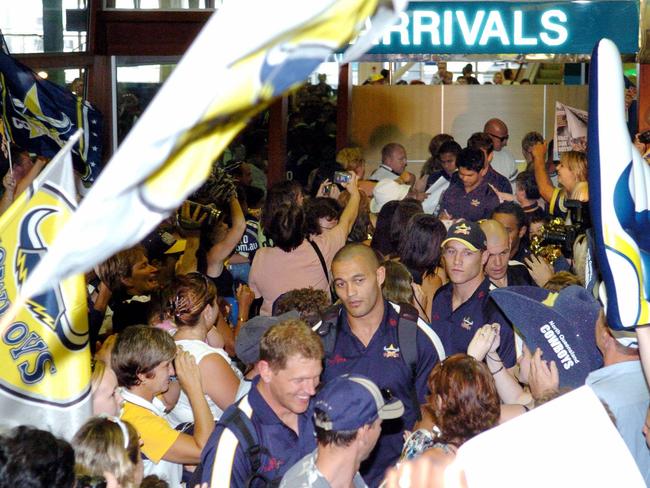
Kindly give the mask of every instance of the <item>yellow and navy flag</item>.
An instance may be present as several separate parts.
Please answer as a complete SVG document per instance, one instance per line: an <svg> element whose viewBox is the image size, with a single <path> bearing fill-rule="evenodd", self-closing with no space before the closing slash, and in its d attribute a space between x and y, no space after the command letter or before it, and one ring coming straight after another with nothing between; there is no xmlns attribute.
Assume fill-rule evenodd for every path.
<svg viewBox="0 0 650 488"><path fill-rule="evenodd" d="M58 153L65 143L79 128L83 130L83 136L72 152L73 163L85 186L90 186L98 175L101 168L102 140L102 114L89 103L65 88L42 78L0 49L0 106L2 119L9 138L13 143L31 152L51 159Z"/></svg>
<svg viewBox="0 0 650 488"><path fill-rule="evenodd" d="M118 251L138 242L206 179L216 158L253 115L269 105L274 99L303 82L332 52L345 45L364 28L366 19L376 15L396 19L398 11L406 2L402 0L311 0L306 2L257 0L228 2L211 17L179 64L128 135L51 249L24 290L28 295L63 277L89 269ZM361 38L353 46L356 52L363 52L361 46L372 47L372 40Z"/></svg>
<svg viewBox="0 0 650 488"><path fill-rule="evenodd" d="M90 357L88 343L87 309L84 275L74 275L30 298L9 323L0 336L0 423L11 426L27 424L46 429L69 439L91 413L90 389ZM17 298L21 288L51 244L60 228L70 219L76 207L74 177L70 152L79 136L75 136L48 165L36 181L32 183L0 218L0 318L7 313Z"/></svg>

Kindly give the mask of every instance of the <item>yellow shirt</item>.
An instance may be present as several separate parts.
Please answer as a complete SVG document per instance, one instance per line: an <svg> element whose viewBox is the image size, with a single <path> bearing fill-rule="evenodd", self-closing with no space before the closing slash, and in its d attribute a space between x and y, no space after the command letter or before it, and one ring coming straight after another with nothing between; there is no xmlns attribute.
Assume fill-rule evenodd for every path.
<svg viewBox="0 0 650 488"><path fill-rule="evenodd" d="M138 433L143 442L142 451L152 462L159 463L162 458L174 443L180 434L180 432L173 429L169 424L166 419L156 415L153 411L125 400L121 418L131 423Z"/></svg>

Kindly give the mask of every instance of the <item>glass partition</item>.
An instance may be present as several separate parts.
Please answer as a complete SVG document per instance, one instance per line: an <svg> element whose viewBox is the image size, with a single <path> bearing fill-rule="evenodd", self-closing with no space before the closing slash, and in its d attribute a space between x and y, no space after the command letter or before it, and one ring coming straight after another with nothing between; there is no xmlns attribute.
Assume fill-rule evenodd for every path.
<svg viewBox="0 0 650 488"><path fill-rule="evenodd" d="M14 8L0 8L0 25L10 53L77 52L86 51L87 23L87 0L19 0Z"/></svg>

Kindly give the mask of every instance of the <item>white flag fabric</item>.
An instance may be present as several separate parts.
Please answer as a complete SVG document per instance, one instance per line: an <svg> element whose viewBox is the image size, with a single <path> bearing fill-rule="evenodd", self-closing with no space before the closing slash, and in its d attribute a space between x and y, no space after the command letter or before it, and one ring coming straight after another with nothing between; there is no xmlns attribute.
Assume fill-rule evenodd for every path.
<svg viewBox="0 0 650 488"><path fill-rule="evenodd" d="M611 487L642 488L646 485L633 458L598 397L588 386L583 386L529 412L470 439L458 450L455 466L465 473L468 488L520 488L523 484L528 488L556 486L569 487Z"/></svg>
<svg viewBox="0 0 650 488"><path fill-rule="evenodd" d="M299 85L332 52L350 41L363 27L366 19L381 12L384 25L387 9L394 13L405 6L405 0L311 0L306 2L254 0L228 2L213 15L176 68L115 154L68 224L23 289L23 293L30 295L72 273L86 271L120 250L135 245L206 179L216 158L253 115L267 106L274 98ZM353 47L372 46L371 42L361 39Z"/></svg>

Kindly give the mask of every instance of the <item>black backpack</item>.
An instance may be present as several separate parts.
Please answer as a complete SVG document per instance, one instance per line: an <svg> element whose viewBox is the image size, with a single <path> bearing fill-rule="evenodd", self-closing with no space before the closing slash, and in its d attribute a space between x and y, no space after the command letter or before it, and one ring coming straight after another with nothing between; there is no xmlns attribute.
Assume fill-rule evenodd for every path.
<svg viewBox="0 0 650 488"><path fill-rule="evenodd" d="M263 454L268 452L265 447L260 444L258 436L253 423L246 413L240 409L238 404L237 404L226 410L216 425L220 425L232 432L236 437L250 464L252 473L246 481L245 485L247 488L253 486L253 482L257 481L254 486L276 488L280 485L281 478L272 480L259 472L262 462L261 458ZM187 486L193 486L200 484L201 476L199 473L199 477L195 476ZM203 465L199 465L201 472Z"/></svg>
<svg viewBox="0 0 650 488"><path fill-rule="evenodd" d="M400 348L401 356L411 372L411 383L410 396L413 407L417 415L417 420L421 419L420 406L415 388L415 380L417 373L417 322L419 319L419 315L415 307L407 303L400 303L399 319L397 327L398 337L398 347ZM326 309L322 316L321 324L314 327L314 329L321 339L324 347L325 357L329 357L333 353L336 341L339 324L340 315L343 308L341 304L336 304ZM392 306L389 302L388 306Z"/></svg>

